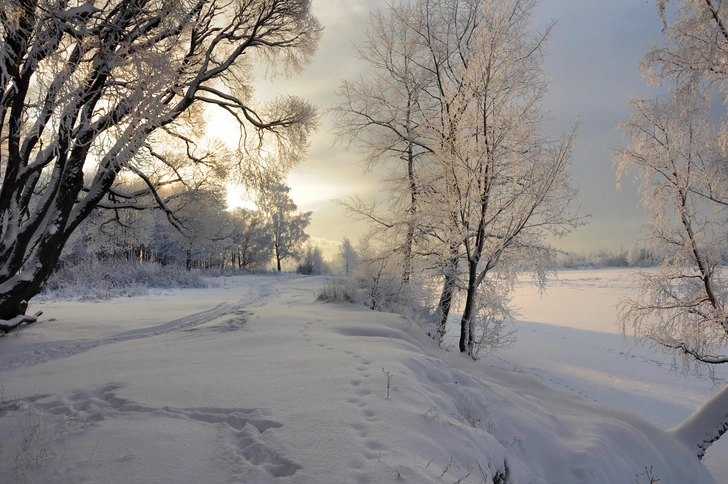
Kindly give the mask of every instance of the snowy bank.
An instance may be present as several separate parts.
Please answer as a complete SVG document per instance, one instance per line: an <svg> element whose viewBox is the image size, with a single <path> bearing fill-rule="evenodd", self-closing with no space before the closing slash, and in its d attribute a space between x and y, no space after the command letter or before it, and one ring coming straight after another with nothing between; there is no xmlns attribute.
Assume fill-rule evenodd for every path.
<svg viewBox="0 0 728 484"><path fill-rule="evenodd" d="M589 402L576 394L546 387L530 375L496 369L441 350L415 326L409 326L398 316L371 312L357 306L319 303L314 296L322 278L254 276L236 278L220 288L177 290L154 296L94 303L44 303L36 307L55 320L31 326L17 336L0 340L0 377L4 400L0 417L0 476L50 483L95 482L387 483L648 483L658 477L660 484L713 483L713 479L692 452L668 433L630 413Z"/></svg>

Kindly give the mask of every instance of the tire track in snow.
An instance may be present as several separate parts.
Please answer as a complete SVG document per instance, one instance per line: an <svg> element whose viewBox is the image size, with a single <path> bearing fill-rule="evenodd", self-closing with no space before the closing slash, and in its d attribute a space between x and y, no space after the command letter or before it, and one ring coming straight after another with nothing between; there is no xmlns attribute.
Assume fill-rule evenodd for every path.
<svg viewBox="0 0 728 484"><path fill-rule="evenodd" d="M271 296L276 294L277 290L273 286L277 281L265 284L245 287L250 292L235 303L221 303L209 309L161 324L120 333L115 335L94 340L47 343L37 343L28 345L28 349L0 356L0 371L33 366L42 363L57 359L71 356L105 345L157 336L182 331L193 331L203 324L211 323L221 320L219 324L208 326L210 331L229 331L239 329L245 322L246 308L258 307L264 304Z"/></svg>

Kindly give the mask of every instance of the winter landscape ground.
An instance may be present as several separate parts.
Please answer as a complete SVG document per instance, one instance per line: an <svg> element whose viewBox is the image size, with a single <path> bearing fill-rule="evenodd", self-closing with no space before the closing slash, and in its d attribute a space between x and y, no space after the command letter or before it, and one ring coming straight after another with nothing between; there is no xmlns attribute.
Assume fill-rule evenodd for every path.
<svg viewBox="0 0 728 484"><path fill-rule="evenodd" d="M396 315L372 312L352 304L326 304L315 299L325 277L277 276L220 277L213 288L156 290L145 296L90 302L49 299L32 305L32 311L43 310L42 322L0 340L0 482L52 483L271 483L568 483L728 483L728 445L718 443L705 455L705 466L667 432L725 384L725 372L711 378L677 375L660 355L624 343L614 324L615 302L629 291L629 270L563 271L542 297L529 284L520 284L514 302L521 307L519 339L515 346L475 363L455 351L443 351L418 328Z"/></svg>

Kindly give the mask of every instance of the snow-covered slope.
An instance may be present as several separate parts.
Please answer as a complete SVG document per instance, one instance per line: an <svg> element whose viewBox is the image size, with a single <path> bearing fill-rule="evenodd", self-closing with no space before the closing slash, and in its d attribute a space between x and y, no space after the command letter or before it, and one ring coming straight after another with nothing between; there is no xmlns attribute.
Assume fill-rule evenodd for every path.
<svg viewBox="0 0 728 484"><path fill-rule="evenodd" d="M648 483L658 477L660 484L711 483L713 479L697 459L667 433L632 414L590 402L576 394L546 387L532 376L475 363L458 354L442 352L418 329L394 315L371 312L357 306L325 304L314 300L321 278L253 276L230 279L224 288L168 291L154 296L97 303L47 302L36 308L55 318L0 341L0 377L4 400L0 422L0 476L0 482L21 482L24 476L44 483L145 482L194 483L240 482L343 483L406 482L413 483Z"/></svg>

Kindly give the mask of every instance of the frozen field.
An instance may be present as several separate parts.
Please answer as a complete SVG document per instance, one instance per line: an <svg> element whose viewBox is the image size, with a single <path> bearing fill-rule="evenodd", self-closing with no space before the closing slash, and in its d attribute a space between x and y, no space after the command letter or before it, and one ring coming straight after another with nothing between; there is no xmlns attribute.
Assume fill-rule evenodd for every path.
<svg viewBox="0 0 728 484"><path fill-rule="evenodd" d="M516 303L522 306L521 334L516 346L475 364L457 353L440 351L417 327L409 326L400 318L349 305L318 303L314 297L323 277L259 276L228 278L218 288L162 291L148 296L99 302L48 301L33 305L30 311L43 310L45 321L0 341L0 482L73 483L386 483L390 482L427 483L649 483L652 476L662 484L728 482L726 445L711 447L705 459L715 481L682 444L663 431L681 421L724 383L671 373L669 362L643 349L628 351L613 323L616 300L628 290L627 271L565 271L542 298L527 284L519 288Z"/></svg>
<svg viewBox="0 0 728 484"><path fill-rule="evenodd" d="M707 376L683 375L672 367L672 359L648 349L635 346L631 337L624 341L615 323L617 302L630 294L630 277L634 270L616 269L560 271L558 280L551 283L542 296L531 284L520 284L513 302L520 307L519 338L515 347L501 352L487 360L491 364L517 368L534 375L547 385L575 392L590 400L636 413L663 429L668 429L682 421L725 384L728 377L728 368L717 367L714 382ZM703 459L718 483L728 483L728 438L712 446Z"/></svg>

